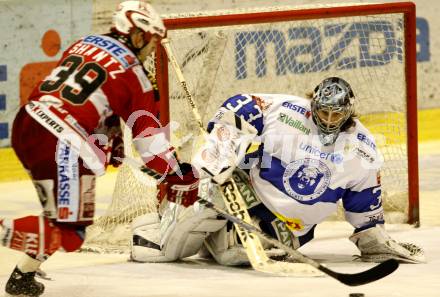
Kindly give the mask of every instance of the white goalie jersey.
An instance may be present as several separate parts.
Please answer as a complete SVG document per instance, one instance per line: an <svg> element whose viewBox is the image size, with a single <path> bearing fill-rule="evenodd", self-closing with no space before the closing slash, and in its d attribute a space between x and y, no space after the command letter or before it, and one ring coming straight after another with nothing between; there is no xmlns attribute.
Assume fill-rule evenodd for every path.
<svg viewBox="0 0 440 297"><path fill-rule="evenodd" d="M209 173L219 183L228 178L233 168L238 167L248 170L254 190L264 204L273 214L286 223L295 236L301 236L336 211L338 201L342 201L346 218L357 230L384 223L383 210L381 200L380 168L382 164L382 157L376 148L375 141L370 132L356 119L356 126L341 134L333 145L323 146L319 140L316 126L311 115L310 100L296 96L276 94L243 94L229 98L218 111L208 127L209 134L204 145L195 156L194 163L203 172ZM246 151L252 142L255 149L252 153Z"/></svg>

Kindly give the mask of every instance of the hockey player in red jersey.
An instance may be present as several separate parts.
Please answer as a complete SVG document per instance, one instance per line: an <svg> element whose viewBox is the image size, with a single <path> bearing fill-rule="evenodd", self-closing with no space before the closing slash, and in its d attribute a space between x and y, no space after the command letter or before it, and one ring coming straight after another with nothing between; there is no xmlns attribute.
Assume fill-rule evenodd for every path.
<svg viewBox="0 0 440 297"><path fill-rule="evenodd" d="M158 97L143 67L143 62L155 49L157 44L166 32L163 22L152 6L141 1L125 1L119 5L113 16L111 33L103 35L91 35L84 37L67 48L53 72L37 85L30 96L29 103L20 109L14 121L12 132L12 145L18 157L31 176L43 208L41 216L29 216L9 221L0 221L0 240L5 246L25 252L24 256L18 263L6 285L6 292L11 295L38 296L44 292L44 285L34 280L34 276L41 263L59 249L69 252L79 249L83 243L86 226L92 224L94 212L95 176L103 175L108 164L118 165L117 157L122 157L122 142L119 117L132 129L135 147L142 157L146 166L164 176L162 188L169 192L169 198L176 194L171 186L178 186L180 195L187 201L196 200L198 179L190 164L179 164L174 151L158 121Z"/></svg>

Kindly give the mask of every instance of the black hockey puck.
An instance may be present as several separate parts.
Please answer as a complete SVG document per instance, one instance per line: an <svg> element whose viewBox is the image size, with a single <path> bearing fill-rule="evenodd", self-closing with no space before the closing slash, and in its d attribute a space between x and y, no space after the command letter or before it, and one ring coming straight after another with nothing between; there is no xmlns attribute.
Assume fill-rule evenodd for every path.
<svg viewBox="0 0 440 297"><path fill-rule="evenodd" d="M351 293L350 292L349 297L365 297L365 294L363 293Z"/></svg>

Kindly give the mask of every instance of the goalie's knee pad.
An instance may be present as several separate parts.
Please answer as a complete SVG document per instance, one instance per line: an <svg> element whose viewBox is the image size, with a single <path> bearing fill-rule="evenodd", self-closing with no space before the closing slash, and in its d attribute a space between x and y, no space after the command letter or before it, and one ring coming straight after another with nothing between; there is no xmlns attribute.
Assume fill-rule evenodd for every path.
<svg viewBox="0 0 440 297"><path fill-rule="evenodd" d="M236 229L234 225L227 223L229 224L216 232L209 235L204 242L204 248L207 249L198 254L203 257L206 257L206 251L221 265L229 266L250 265L246 251L242 245ZM265 233L296 249L299 247L298 239L292 235L292 234L289 230L285 230L285 237L281 238L277 237L278 234L261 230ZM286 256L286 252L275 247L269 244L265 241L262 241L265 252L270 258L277 258ZM252 217L255 226L261 226L259 218L255 217Z"/></svg>
<svg viewBox="0 0 440 297"><path fill-rule="evenodd" d="M139 217L133 221L132 226L133 235L131 246L131 257L134 261L145 262L170 262L194 255L199 251L205 239L209 233L217 231L225 225L227 221L218 219L214 211L206 208L198 203L186 208L181 205L170 202L169 203L160 219L158 213L152 213Z"/></svg>
<svg viewBox="0 0 440 297"><path fill-rule="evenodd" d="M160 239L160 219L158 213L154 212L155 213L149 213L138 217L133 221L131 226L132 230L131 251L131 259L140 262L167 262L167 260L159 245Z"/></svg>
<svg viewBox="0 0 440 297"><path fill-rule="evenodd" d="M204 247L199 254L200 256L206 258L208 254L213 257L216 261L218 263L222 265L228 266L249 265L249 260L246 251L239 241L238 235L234 227L229 226L225 226L218 231L209 235L206 239L204 243Z"/></svg>

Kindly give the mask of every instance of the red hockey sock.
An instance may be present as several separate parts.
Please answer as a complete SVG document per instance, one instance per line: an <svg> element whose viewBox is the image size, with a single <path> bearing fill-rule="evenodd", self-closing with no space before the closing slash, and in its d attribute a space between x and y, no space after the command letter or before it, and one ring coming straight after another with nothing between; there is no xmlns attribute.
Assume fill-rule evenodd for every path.
<svg viewBox="0 0 440 297"><path fill-rule="evenodd" d="M0 242L5 246L17 250L22 251L33 258L43 261L49 256L53 254L61 245L61 233L59 228L55 226L46 218L39 216L28 216L10 221L6 220L3 221L4 230L1 235Z"/></svg>

